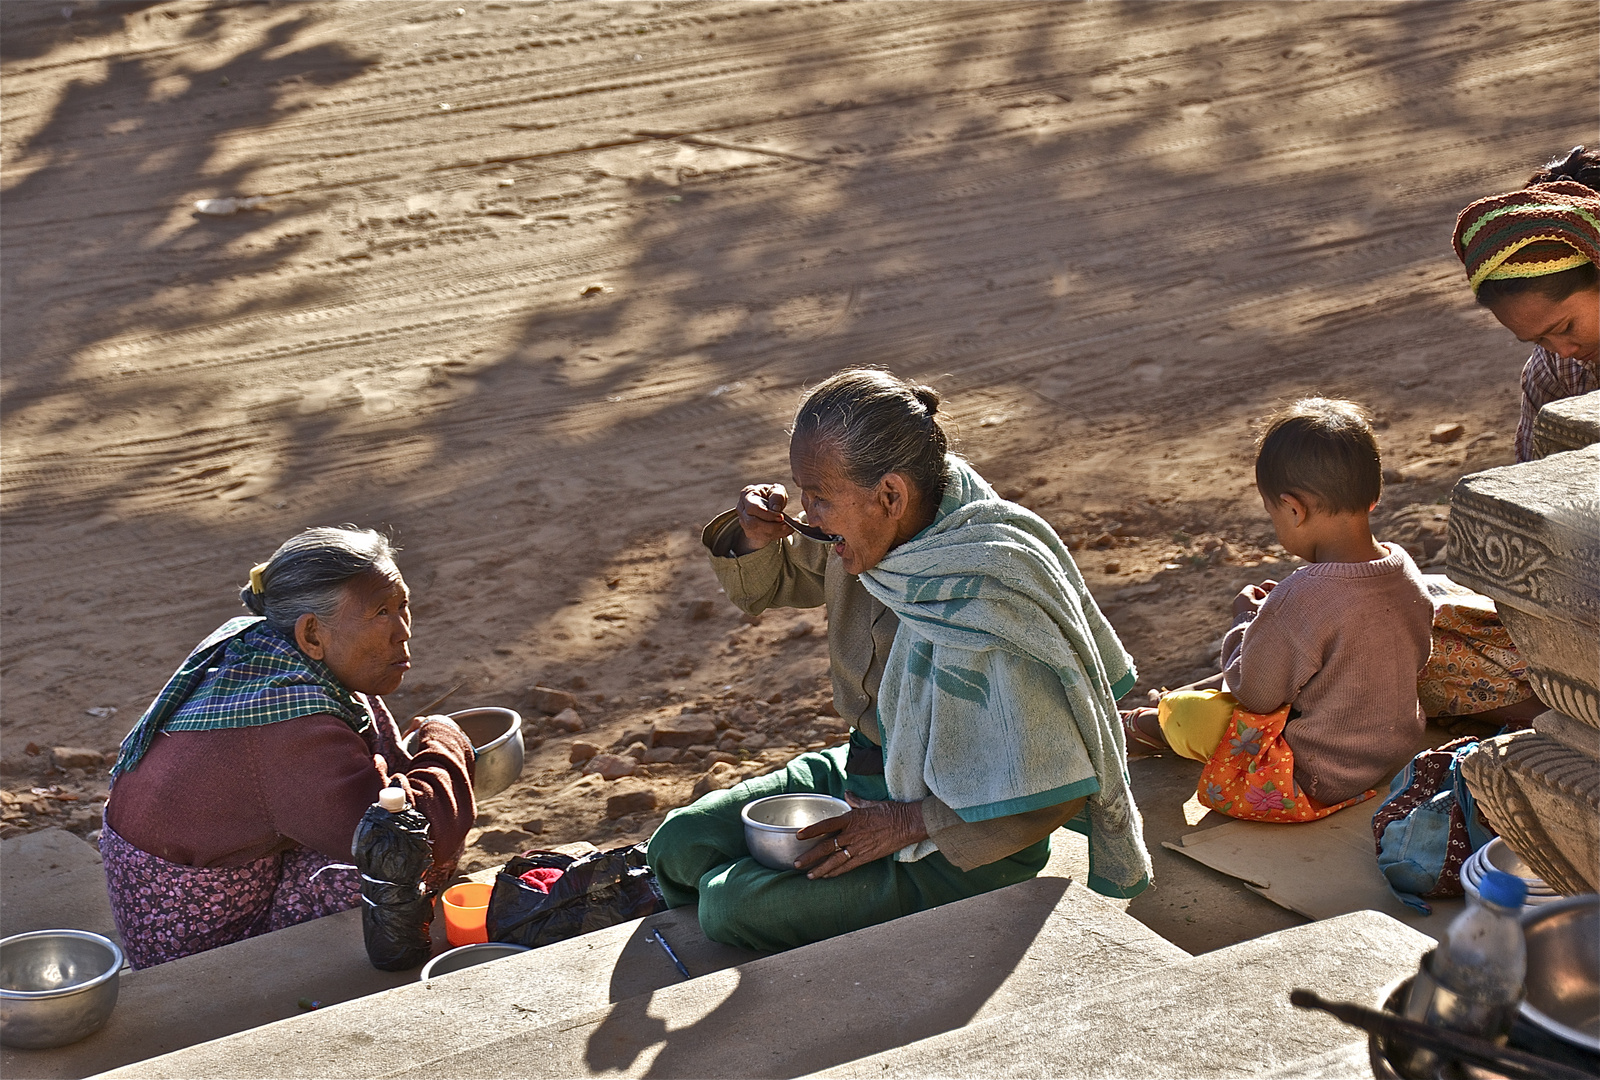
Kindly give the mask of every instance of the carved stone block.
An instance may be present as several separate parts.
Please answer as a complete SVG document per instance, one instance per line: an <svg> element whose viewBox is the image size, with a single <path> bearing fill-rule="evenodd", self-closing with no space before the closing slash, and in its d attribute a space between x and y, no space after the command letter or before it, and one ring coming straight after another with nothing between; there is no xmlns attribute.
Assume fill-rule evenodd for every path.
<svg viewBox="0 0 1600 1080"><path fill-rule="evenodd" d="M1462 760L1462 772L1482 814L1514 850L1552 887L1566 895L1600 891L1600 769L1592 758L1537 730L1524 730L1486 740Z"/></svg>
<svg viewBox="0 0 1600 1080"><path fill-rule="evenodd" d="M1600 448L1600 443L1529 462L1462 477L1453 492L1447 546L1447 572L1452 579L1495 599L1501 618L1528 663L1530 681L1544 704L1595 727L1600 727Z"/></svg>
<svg viewBox="0 0 1600 1080"><path fill-rule="evenodd" d="M1550 710L1535 718L1532 725L1535 731L1562 743L1595 761L1600 763L1600 732L1558 711Z"/></svg>
<svg viewBox="0 0 1600 1080"><path fill-rule="evenodd" d="M1536 457L1543 458L1553 454L1582 448L1600 442L1600 390L1588 394L1553 402L1543 407L1535 421L1533 432L1533 450Z"/></svg>

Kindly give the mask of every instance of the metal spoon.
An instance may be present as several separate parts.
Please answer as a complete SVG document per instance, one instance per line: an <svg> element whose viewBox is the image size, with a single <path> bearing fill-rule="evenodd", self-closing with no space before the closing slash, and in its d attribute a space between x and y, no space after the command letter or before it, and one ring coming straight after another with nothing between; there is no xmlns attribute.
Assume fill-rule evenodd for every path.
<svg viewBox="0 0 1600 1080"><path fill-rule="evenodd" d="M802 522L773 506L770 500L763 500L768 509L781 514L786 524L796 532L803 536L823 543L834 544L842 542L844 537L828 533L816 526Z"/></svg>

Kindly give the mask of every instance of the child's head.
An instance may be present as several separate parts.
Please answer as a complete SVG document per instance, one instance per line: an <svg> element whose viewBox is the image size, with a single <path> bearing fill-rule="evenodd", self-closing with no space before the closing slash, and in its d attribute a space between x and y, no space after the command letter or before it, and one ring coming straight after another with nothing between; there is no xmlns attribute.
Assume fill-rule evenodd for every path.
<svg viewBox="0 0 1600 1080"><path fill-rule="evenodd" d="M1382 475L1379 450L1367 415L1359 405L1345 400L1312 397L1297 401L1271 416L1257 444L1255 471L1258 489L1285 546L1289 546L1280 516L1286 515L1299 524L1316 515L1340 516L1353 515L1364 520L1381 495Z"/></svg>

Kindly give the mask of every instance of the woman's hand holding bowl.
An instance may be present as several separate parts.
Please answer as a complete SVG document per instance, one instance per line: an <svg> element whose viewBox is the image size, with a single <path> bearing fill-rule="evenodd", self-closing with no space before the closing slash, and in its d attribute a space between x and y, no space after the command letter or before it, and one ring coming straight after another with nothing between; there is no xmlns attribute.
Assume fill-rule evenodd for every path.
<svg viewBox="0 0 1600 1080"><path fill-rule="evenodd" d="M789 535L792 531L784 521L782 511L788 503L787 491L782 484L747 485L742 491L738 504L739 521L743 535L743 542L735 542L734 549L740 555L749 554Z"/></svg>
<svg viewBox="0 0 1600 1080"><path fill-rule="evenodd" d="M804 827L796 835L800 840L823 837L821 842L802 855L795 864L812 879L836 877L858 867L888 856L909 845L918 843L927 838L920 802L868 801L847 793L844 798L853 808L851 812Z"/></svg>

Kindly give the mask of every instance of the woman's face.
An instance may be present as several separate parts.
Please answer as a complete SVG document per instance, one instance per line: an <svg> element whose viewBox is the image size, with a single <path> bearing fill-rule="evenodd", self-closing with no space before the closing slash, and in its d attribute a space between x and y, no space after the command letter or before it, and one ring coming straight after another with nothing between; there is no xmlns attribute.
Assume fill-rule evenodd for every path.
<svg viewBox="0 0 1600 1080"><path fill-rule="evenodd" d="M892 548L915 534L928 523L921 520L920 501L902 473L890 473L873 488L861 488L846 477L837 453L830 444L811 439L792 440L790 453L791 469L808 521L844 539L833 547L848 574L859 574L877 565Z"/></svg>
<svg viewBox="0 0 1600 1080"><path fill-rule="evenodd" d="M313 615L302 615L296 626L297 643L307 655L325 662L333 675L348 689L367 694L385 695L397 690L410 666L409 643L412 623L408 589L398 572L390 576L372 573L353 580L345 587L340 605L331 620L319 620Z"/></svg>
<svg viewBox="0 0 1600 1080"><path fill-rule="evenodd" d="M1563 358L1574 358L1590 366L1600 359L1600 289L1584 289L1558 302L1533 292L1513 294L1494 301L1487 305L1498 320L1522 341L1537 345Z"/></svg>

